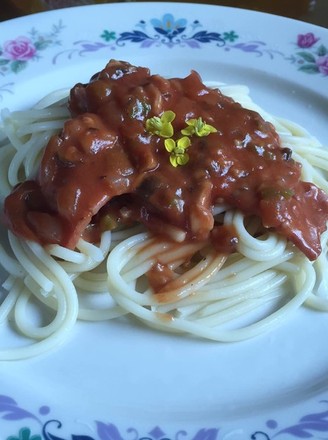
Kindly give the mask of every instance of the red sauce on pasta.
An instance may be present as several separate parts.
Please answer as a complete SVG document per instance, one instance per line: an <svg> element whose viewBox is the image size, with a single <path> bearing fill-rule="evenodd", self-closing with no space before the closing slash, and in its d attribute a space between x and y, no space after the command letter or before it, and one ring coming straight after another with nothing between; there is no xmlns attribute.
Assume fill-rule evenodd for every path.
<svg viewBox="0 0 328 440"><path fill-rule="evenodd" d="M71 91L69 103L72 118L66 122L61 133L51 139L45 149L38 175L35 180L27 181L17 186L5 201L5 216L10 229L19 236L45 244L54 242L73 249L81 235L96 242L102 229L124 223L137 221L145 224L148 229L156 234L167 235L179 241L201 241L211 239L220 251L232 252L237 239L232 231L215 225L212 211L213 205L218 202L237 208L247 215L259 215L265 228L272 228L292 242L312 261L321 253L320 236L325 229L328 216L328 196L312 183L301 181L301 165L293 160L290 150L281 146L278 136L272 125L255 112L245 109L231 99L205 86L197 73L193 71L185 78L166 79L158 75L151 75L147 68L133 66L125 62L111 61L101 72L93 76L88 84L76 84ZM164 138L146 130L146 121L153 117L160 117L166 110L175 112L173 140L177 141L188 120L200 118L217 130L206 136L190 136L191 144L188 148L189 161L174 167L169 159L170 153L165 149Z"/></svg>

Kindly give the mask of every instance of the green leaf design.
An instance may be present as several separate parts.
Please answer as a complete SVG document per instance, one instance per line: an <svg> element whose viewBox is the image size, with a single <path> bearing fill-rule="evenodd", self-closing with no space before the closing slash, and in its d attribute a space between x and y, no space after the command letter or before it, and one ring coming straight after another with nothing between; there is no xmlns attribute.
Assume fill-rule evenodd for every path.
<svg viewBox="0 0 328 440"><path fill-rule="evenodd" d="M39 40L41 41L36 41L34 44L35 48L38 50L43 50L47 48L51 43L51 40L50 42L46 40Z"/></svg>
<svg viewBox="0 0 328 440"><path fill-rule="evenodd" d="M315 63L315 57L312 53L308 52L298 52L297 55L298 55L302 58L307 62L311 63Z"/></svg>
<svg viewBox="0 0 328 440"><path fill-rule="evenodd" d="M0 66L3 66L9 63L10 61L11 60L1 59L0 60Z"/></svg>
<svg viewBox="0 0 328 440"><path fill-rule="evenodd" d="M57 25L55 23L52 27L52 31L53 35L58 35L66 26L63 25L62 20L60 20Z"/></svg>
<svg viewBox="0 0 328 440"><path fill-rule="evenodd" d="M320 46L317 51L317 55L320 56L324 56L328 54L328 50L324 45L320 45Z"/></svg>
<svg viewBox="0 0 328 440"><path fill-rule="evenodd" d="M11 62L11 69L14 73L18 73L24 69L27 65L27 61L23 61L18 60Z"/></svg>
<svg viewBox="0 0 328 440"><path fill-rule="evenodd" d="M299 70L303 72L311 74L318 73L319 71L318 67L314 64L306 64L302 66L297 70Z"/></svg>

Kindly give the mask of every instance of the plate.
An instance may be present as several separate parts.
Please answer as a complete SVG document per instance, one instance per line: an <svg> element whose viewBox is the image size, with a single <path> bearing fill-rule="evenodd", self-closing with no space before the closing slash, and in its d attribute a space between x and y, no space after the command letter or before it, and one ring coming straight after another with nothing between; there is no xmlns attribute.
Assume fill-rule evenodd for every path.
<svg viewBox="0 0 328 440"><path fill-rule="evenodd" d="M78 323L64 345L42 357L21 361L0 363L0 439L11 440L141 440L187 439L200 440L324 438L328 436L328 315L300 309L288 322L272 332L252 340L233 344L223 344L161 333L129 321L120 320L95 324ZM42 13L0 23L0 106L13 110L29 107L49 91L86 81L111 58L125 60L166 76L185 76L194 68L206 80L217 80L231 84L240 83L249 86L253 100L268 111L303 125L325 145L328 137L328 30L310 24L262 13L217 6L175 3L152 3L146 2L85 6Z"/></svg>

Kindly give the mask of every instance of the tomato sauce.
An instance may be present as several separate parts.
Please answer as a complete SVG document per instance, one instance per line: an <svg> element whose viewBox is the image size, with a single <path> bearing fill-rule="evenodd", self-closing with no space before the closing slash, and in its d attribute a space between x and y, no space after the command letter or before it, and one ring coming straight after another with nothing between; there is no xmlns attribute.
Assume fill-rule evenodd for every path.
<svg viewBox="0 0 328 440"><path fill-rule="evenodd" d="M325 229L328 217L328 196L314 184L301 181L301 165L293 160L290 150L282 146L274 127L255 112L244 108L218 91L206 87L194 70L187 77L166 79L158 75L152 75L147 68L133 66L126 62L111 60L102 71L93 76L88 84L76 84L70 92L69 105L72 117L65 124L61 133L52 137L45 149L38 175L35 180L26 181L17 186L6 199L4 208L7 225L16 235L45 244L54 243L73 249L81 235L96 242L102 230L135 221L144 223L150 231L173 238L178 241L205 241L212 237L218 249L232 252L237 239L227 228L225 237L221 226L215 226L212 210L215 203L222 202L240 210L246 215L255 215L261 217L264 228L272 228L292 242L312 261L321 253L320 236ZM172 138L177 141L188 120L199 118L217 129L206 136L190 136L191 144L188 148L188 163L174 167L169 159L170 154L165 148L163 138L146 129L146 120L170 110L175 113Z"/></svg>

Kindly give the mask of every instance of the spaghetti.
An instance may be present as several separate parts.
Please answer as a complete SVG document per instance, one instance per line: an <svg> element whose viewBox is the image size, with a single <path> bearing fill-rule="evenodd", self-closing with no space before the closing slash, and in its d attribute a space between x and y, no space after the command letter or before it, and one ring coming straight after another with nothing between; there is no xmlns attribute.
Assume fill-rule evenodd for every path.
<svg viewBox="0 0 328 440"><path fill-rule="evenodd" d="M131 314L150 326L163 331L183 333L218 341L237 341L253 337L270 330L285 320L302 305L328 312L327 263L327 231L320 233L320 255L310 259L288 237L264 227L258 215L244 213L227 202L218 199L211 212L214 222L230 234L223 251L211 246L210 240L181 240L181 228L168 225L169 235L158 234L140 222L103 230L95 242L79 236L73 248L62 243L43 243L8 232L8 241L0 246L0 262L7 274L0 309L0 322L7 322L23 335L25 343L19 346L3 348L0 352L0 359L19 359L37 355L58 346L66 340L76 320L108 320ZM59 132L70 115L67 110L68 91L64 90L49 95L32 109L14 112L3 111L0 156L0 194L3 202L18 184L37 175L45 145ZM219 88L224 95L240 103L242 107L258 113L274 127L284 148L292 151L293 158L301 165L301 181L310 182L328 193L328 151L304 129L289 121L268 114L251 100L247 86L229 86L213 82L206 85L211 88ZM184 168L184 158L179 166L173 159L173 167Z"/></svg>

